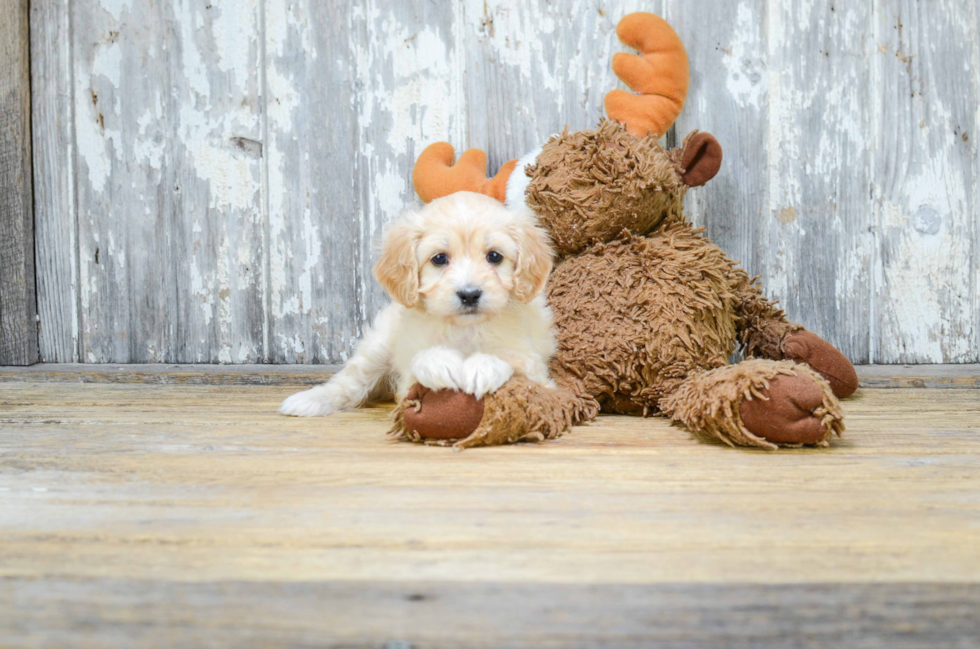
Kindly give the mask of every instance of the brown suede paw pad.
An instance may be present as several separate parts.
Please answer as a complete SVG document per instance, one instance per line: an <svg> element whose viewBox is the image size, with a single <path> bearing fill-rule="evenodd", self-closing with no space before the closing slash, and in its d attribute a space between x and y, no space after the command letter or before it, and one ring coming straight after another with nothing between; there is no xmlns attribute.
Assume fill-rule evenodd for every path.
<svg viewBox="0 0 980 649"><path fill-rule="evenodd" d="M743 424L752 433L774 444L815 444L826 438L831 433L817 412L823 405L823 394L821 388L812 378L801 374L775 376L769 380L769 388L761 391L765 399L756 398L743 400L740 407L740 414Z"/></svg>
<svg viewBox="0 0 980 649"><path fill-rule="evenodd" d="M835 396L844 398L854 393L858 387L858 378L853 365L843 354L827 341L809 331L801 330L789 335L782 343L782 350L785 358L808 365L828 381Z"/></svg>
<svg viewBox="0 0 980 649"><path fill-rule="evenodd" d="M408 401L415 402L407 407L402 414L405 426L410 431L425 439L440 440L452 440L466 438L479 426L484 414L484 401L470 394L448 389L434 390L416 384L411 387L407 396Z"/></svg>

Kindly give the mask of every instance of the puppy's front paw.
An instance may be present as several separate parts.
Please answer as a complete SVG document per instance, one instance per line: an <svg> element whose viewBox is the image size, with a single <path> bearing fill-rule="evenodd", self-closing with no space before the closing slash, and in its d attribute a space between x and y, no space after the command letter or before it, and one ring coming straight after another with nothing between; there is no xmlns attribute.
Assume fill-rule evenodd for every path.
<svg viewBox="0 0 980 649"><path fill-rule="evenodd" d="M413 359L412 366L412 371L418 383L433 390L447 389L464 390L463 357L458 351L446 347L436 346L417 353Z"/></svg>
<svg viewBox="0 0 980 649"><path fill-rule="evenodd" d="M513 367L498 357L486 354L478 353L470 356L463 363L464 384L462 389L480 399L486 394L494 392L513 376Z"/></svg>
<svg viewBox="0 0 980 649"><path fill-rule="evenodd" d="M319 388L315 388L294 394L284 400L279 410L282 415L306 417L328 415L338 411L326 394Z"/></svg>

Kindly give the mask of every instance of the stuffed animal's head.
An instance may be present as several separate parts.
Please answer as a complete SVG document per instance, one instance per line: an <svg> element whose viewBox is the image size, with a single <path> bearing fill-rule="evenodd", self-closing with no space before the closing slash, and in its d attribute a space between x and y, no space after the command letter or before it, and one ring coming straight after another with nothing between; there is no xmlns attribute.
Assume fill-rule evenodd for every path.
<svg viewBox="0 0 980 649"><path fill-rule="evenodd" d="M613 57L613 70L636 94L616 89L606 94L605 103L608 118L595 129L555 135L539 150L505 164L491 180L486 177L486 154L476 149L467 150L454 165L454 149L444 142L429 146L417 160L412 180L420 197L426 202L462 189L484 193L509 204L527 203L551 233L557 254L573 254L596 242L606 242L626 231L639 235L649 233L670 217L682 218L682 201L686 188L706 183L720 169L722 150L711 134L694 132L685 139L684 146L667 152L657 140L674 122L684 105L689 77L687 55L677 33L662 19L650 13L633 13L622 19L616 29L621 41L639 51L639 55L619 53Z"/></svg>
<svg viewBox="0 0 980 649"><path fill-rule="evenodd" d="M575 254L593 243L609 241L626 231L636 235L646 235L671 218L682 219L682 200L687 188L707 181L717 170L722 149L710 134L693 132L687 139L684 147L668 151L661 147L655 136L635 137L619 121L605 120L595 129L555 135L546 143L532 165L515 173L525 173L528 179L524 198L552 235L556 251L562 255Z"/></svg>

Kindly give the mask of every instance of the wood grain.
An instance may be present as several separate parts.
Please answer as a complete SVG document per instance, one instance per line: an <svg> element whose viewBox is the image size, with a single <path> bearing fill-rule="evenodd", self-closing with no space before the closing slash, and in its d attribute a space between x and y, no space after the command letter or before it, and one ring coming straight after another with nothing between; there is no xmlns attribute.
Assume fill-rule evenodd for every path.
<svg viewBox="0 0 980 649"><path fill-rule="evenodd" d="M686 105L675 125L680 145L685 135L694 130L706 131L716 136L723 147L724 161L719 174L709 183L688 193L685 203L693 223L707 228L707 235L753 276L765 274L766 231L769 218L769 160L766 155L769 133L768 79L767 70L769 63L767 21L768 4L763 0L736 3L690 3L670 0L664 15L684 37L691 70L691 81Z"/></svg>
<svg viewBox="0 0 980 649"><path fill-rule="evenodd" d="M28 365L38 361L38 346L34 265L31 149L29 25L27 0L1 0L0 13L4 17L0 27L0 365Z"/></svg>
<svg viewBox="0 0 980 649"><path fill-rule="evenodd" d="M359 337L364 316L359 306L360 275L371 261L359 259L361 205L354 163L358 149L355 122L360 90L354 85L356 68L350 42L354 8L351 3L267 0L264 4L265 25L266 149L266 191L268 199L267 360L277 363L325 363L345 358Z"/></svg>
<svg viewBox="0 0 980 649"><path fill-rule="evenodd" d="M78 229L75 193L74 89L72 80L71 31L69 0L32 0L30 4L31 50L31 77L33 137L35 236L39 354L41 362L75 362L79 361L78 254L77 238Z"/></svg>
<svg viewBox="0 0 980 649"><path fill-rule="evenodd" d="M263 357L262 316L263 213L261 209L261 100L259 66L261 44L256 3L217 2L199 6L177 1L157 3L72 3L75 128L77 143L81 359L89 362L125 359L137 362L243 362Z"/></svg>
<svg viewBox="0 0 980 649"><path fill-rule="evenodd" d="M266 214L263 208L263 116L268 108L264 100L261 71L263 46L261 1L215 0L203 2L175 1L161 3L162 19L173 30L154 30L168 35L167 82L155 81L153 92L169 93L168 124L173 176L172 211L167 233L172 245L168 260L173 278L171 302L163 308L174 314L168 339L162 340L162 349L148 349L136 358L144 362L245 363L265 358L263 269L266 258Z"/></svg>
<svg viewBox="0 0 980 649"><path fill-rule="evenodd" d="M33 13L35 102L38 226L37 243L41 354L46 362L342 363L385 298L370 274L384 226L416 201L410 182L411 166L421 148L437 139L488 150L490 170L534 147L567 124L572 130L592 126L602 114L602 95L618 83L609 68L618 18L633 10L661 12L674 24L688 48L693 73L688 103L668 141L675 142L695 128L715 133L727 154L720 175L687 197L692 219L753 274L762 275L767 295L780 299L790 316L832 341L857 363L972 363L980 360L980 177L976 141L979 57L977 4L971 0L943 0L930 4L893 0L877 5L820 0L708 2L606 0L598 3L498 0L450 3L251 0L198 5L185 0L70 3L66 0L37 0Z"/></svg>
<svg viewBox="0 0 980 649"><path fill-rule="evenodd" d="M875 307L879 323L875 357L884 362L976 362L979 353L978 338L977 268L980 260L977 244L978 202L977 137L980 133L980 119L977 112L980 94L977 60L978 26L977 3L972 0L946 0L927 6L906 0L885 0L875 9L875 77L878 88L872 113L877 116L875 149L883 153L875 158L874 186L877 244Z"/></svg>
<svg viewBox="0 0 980 649"><path fill-rule="evenodd" d="M9 366L0 368L0 382L134 383L200 385L316 385L326 381L342 366L338 365L324 365L313 367L306 365L250 365L180 364L174 365L152 364L95 364L73 363L59 364L42 363L27 367ZM856 367L860 387L864 389L942 388L980 388L980 364L953 364L949 365L873 365Z"/></svg>
<svg viewBox="0 0 980 649"><path fill-rule="evenodd" d="M421 646L496 646L535 641L557 647L578 636L609 645L655 639L785 647L793 637L819 646L835 639L842 646L970 646L977 629L980 528L980 393L976 390L866 390L845 401L848 429L844 438L823 450L741 451L699 442L660 419L605 417L552 443L464 451L387 442L388 406L317 419L283 418L273 412L290 387L5 383L0 388L0 425L5 433L0 475L4 504L0 522L0 622L13 646L59 645L68 636L95 647L172 640L233 644L250 638L278 644L417 642Z"/></svg>
<svg viewBox="0 0 980 649"><path fill-rule="evenodd" d="M0 367L0 383L13 382L123 383L190 385L317 385L325 382L340 369L341 365L266 365L177 364L171 365L146 363L121 365L72 363L60 364L41 363L28 367ZM966 366L974 368L974 373L978 373L976 366ZM968 387L957 383L958 387Z"/></svg>
<svg viewBox="0 0 980 649"><path fill-rule="evenodd" d="M612 54L625 49L618 40L614 29L620 17L634 10L661 12L664 4L659 0L640 3L616 0L599 3L514 2L509 0L463 3L463 45L466 49L463 83L468 117L468 146L483 148L488 152L491 174L507 160L520 157L542 144L553 134L568 126L571 131L594 127L604 115L603 98L608 90L622 86L610 69Z"/></svg>
<svg viewBox="0 0 980 649"><path fill-rule="evenodd" d="M175 225L172 218L175 211L176 165L171 147L171 120L176 118L170 101L168 54L172 49L162 13L165 5L73 3L69 3L71 36L63 46L71 48L74 112L76 193L78 226L79 358L84 361L131 357L134 361L173 360L165 345L175 332L174 275Z"/></svg>
<svg viewBox="0 0 980 649"><path fill-rule="evenodd" d="M414 582L179 582L149 583L141 580L51 578L39 582L27 579L2 579L0 620L16 631L6 639L12 647L66 645L107 649L148 645L229 647L280 646L364 648L555 647L743 647L766 648L839 646L894 649L935 647L971 649L980 630L974 613L980 601L980 586L912 583L884 584L733 585L729 584L546 584ZM210 615L199 615L206 606Z"/></svg>
<svg viewBox="0 0 980 649"><path fill-rule="evenodd" d="M770 3L769 28L769 208L765 216L768 238L762 271L766 294L778 298L791 317L830 341L856 363L870 362L871 263L874 252L871 202L867 191L872 181L870 136L871 68L872 46L865 36L871 28L872 4L821 0L808 2Z"/></svg>

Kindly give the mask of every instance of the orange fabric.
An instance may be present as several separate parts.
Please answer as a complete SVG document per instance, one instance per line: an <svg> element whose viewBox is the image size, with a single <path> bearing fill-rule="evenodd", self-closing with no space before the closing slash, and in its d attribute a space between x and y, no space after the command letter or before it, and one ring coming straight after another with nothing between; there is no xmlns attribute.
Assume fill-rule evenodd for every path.
<svg viewBox="0 0 980 649"><path fill-rule="evenodd" d="M519 160L515 159L507 162L501 167L493 178L485 182L479 191L495 198L501 202L505 202L507 182L516 165Z"/></svg>
<svg viewBox="0 0 980 649"><path fill-rule="evenodd" d="M612 68L616 75L639 95L617 89L610 91L604 99L608 117L626 124L628 131L639 138L651 134L661 136L676 119L684 105L689 83L689 66L685 48L676 32L665 20L653 14L637 11L624 17L617 26L617 35L624 44L638 50L640 55L620 53L614 54Z"/></svg>
<svg viewBox="0 0 980 649"><path fill-rule="evenodd" d="M418 158L413 171L413 185L422 201L428 203L435 199L460 191L471 191L486 194L504 203L506 196L506 183L518 160L508 161L491 180L486 177L486 153L476 148L465 151L454 164L455 153L453 147L445 142L437 142L427 147Z"/></svg>

